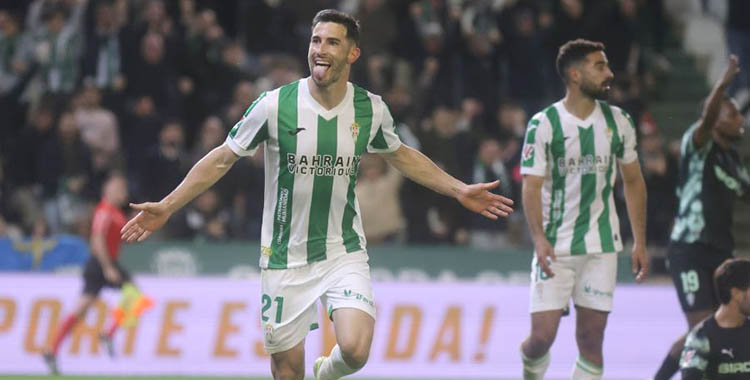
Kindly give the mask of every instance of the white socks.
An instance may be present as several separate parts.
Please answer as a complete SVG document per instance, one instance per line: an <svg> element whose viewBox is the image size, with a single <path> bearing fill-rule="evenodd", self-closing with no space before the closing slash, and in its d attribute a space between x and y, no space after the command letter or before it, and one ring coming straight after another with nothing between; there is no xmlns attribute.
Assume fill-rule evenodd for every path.
<svg viewBox="0 0 750 380"><path fill-rule="evenodd" d="M601 380L603 372L603 367L587 362L580 354L575 364L573 370L571 377L572 380Z"/></svg>
<svg viewBox="0 0 750 380"><path fill-rule="evenodd" d="M340 349L338 345L335 345L328 357L325 358L319 369L318 376L319 380L336 380L342 377L353 373L359 370L359 368L355 369L348 366L342 357Z"/></svg>
<svg viewBox="0 0 750 380"><path fill-rule="evenodd" d="M531 359L525 356L522 350L521 355L523 363L523 380L542 380L550 363L550 353L548 352L541 357L535 359Z"/></svg>

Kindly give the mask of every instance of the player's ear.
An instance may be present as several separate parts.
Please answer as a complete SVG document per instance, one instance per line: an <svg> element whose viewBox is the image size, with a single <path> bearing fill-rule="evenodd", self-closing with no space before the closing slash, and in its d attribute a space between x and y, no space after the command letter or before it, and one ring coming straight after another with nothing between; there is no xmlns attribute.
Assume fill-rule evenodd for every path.
<svg viewBox="0 0 750 380"><path fill-rule="evenodd" d="M577 64L574 64L570 65L567 71L568 79L568 83L580 83L581 78L582 74L580 68Z"/></svg>
<svg viewBox="0 0 750 380"><path fill-rule="evenodd" d="M730 287L730 302L733 300L741 300L743 297L745 292L741 289L732 287L731 289Z"/></svg>
<svg viewBox="0 0 750 380"><path fill-rule="evenodd" d="M353 45L352 46L349 51L348 58L347 56L347 61L350 65L357 61L361 54L361 50L360 49L354 42L349 42Z"/></svg>

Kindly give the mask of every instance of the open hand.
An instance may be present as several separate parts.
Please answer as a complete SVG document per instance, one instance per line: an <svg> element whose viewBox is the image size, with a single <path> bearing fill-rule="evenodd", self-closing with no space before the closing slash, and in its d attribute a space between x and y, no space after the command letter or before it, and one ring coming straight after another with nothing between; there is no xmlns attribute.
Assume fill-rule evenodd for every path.
<svg viewBox="0 0 750 380"><path fill-rule="evenodd" d="M480 214L492 220L497 220L499 216L506 217L514 211L511 206L515 203L510 199L489 191L498 187L500 183L498 179L491 183L481 183L469 185L462 189L457 198L460 203L466 208L472 211Z"/></svg>
<svg viewBox="0 0 750 380"><path fill-rule="evenodd" d="M170 215L165 206L160 203L148 202L147 203L135 204L131 203L130 207L140 211L137 215L127 222L125 226L121 229L121 240L131 243L135 241L142 242L153 232L163 226L168 219Z"/></svg>

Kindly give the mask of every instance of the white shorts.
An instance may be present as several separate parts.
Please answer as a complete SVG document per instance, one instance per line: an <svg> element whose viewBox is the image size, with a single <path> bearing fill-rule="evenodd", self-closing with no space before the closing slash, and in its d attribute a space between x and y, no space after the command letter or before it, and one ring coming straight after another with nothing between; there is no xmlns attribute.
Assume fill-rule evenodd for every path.
<svg viewBox="0 0 750 380"><path fill-rule="evenodd" d="M330 318L334 310L341 308L353 308L361 310L375 318L375 309L368 262L368 255L364 251L343 255L333 259L316 262L302 267L290 269L262 269L261 274L261 321L264 334L264 347L269 354L279 353L292 348L302 341L310 331L318 327L317 302L319 298L327 310Z"/></svg>
<svg viewBox="0 0 750 380"><path fill-rule="evenodd" d="M559 256L550 265L555 277L549 278L540 270L535 253L532 263L530 301L530 313L563 309L568 306L571 296L575 305L595 310L608 312L612 310L613 298L617 274L617 253L603 253L569 256Z"/></svg>

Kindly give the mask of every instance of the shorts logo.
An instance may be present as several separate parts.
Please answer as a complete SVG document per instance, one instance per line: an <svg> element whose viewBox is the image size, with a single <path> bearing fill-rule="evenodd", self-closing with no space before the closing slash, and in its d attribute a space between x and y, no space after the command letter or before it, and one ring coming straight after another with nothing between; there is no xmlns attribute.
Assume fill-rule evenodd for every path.
<svg viewBox="0 0 750 380"><path fill-rule="evenodd" d="M374 306L374 302L363 295L361 293L355 292L349 289L345 289L343 293L345 297L352 297L367 304L371 306Z"/></svg>
<svg viewBox="0 0 750 380"><path fill-rule="evenodd" d="M592 287L590 283L586 283L584 287L584 291L586 294L598 297L605 297L612 298L613 296L613 292L602 291L602 290L592 288Z"/></svg>
<svg viewBox="0 0 750 380"><path fill-rule="evenodd" d="M261 246L261 255L265 257L271 257L273 252L271 248L266 246Z"/></svg>
<svg viewBox="0 0 750 380"><path fill-rule="evenodd" d="M271 344L273 340L274 328L272 324L270 323L266 323L264 327L264 337L265 341L269 344Z"/></svg>

